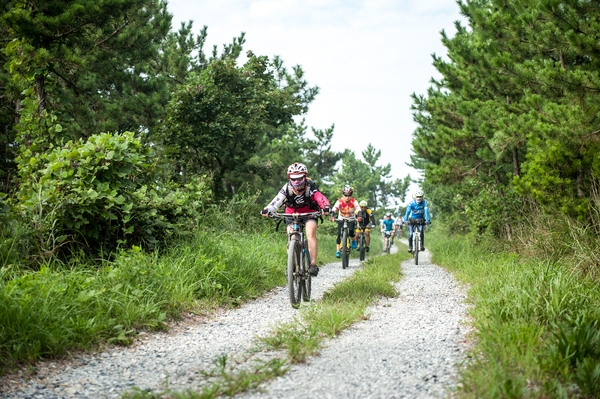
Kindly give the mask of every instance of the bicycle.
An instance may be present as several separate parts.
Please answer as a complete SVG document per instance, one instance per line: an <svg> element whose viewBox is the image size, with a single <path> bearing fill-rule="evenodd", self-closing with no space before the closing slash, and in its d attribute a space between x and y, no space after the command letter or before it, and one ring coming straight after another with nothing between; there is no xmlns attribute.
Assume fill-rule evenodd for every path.
<svg viewBox="0 0 600 399"><path fill-rule="evenodd" d="M424 235L423 227L426 223L425 219L421 218L409 218L407 222L408 226L413 226L412 231L412 242L413 254L415 265L418 265L418 261L419 253L422 247L422 235Z"/></svg>
<svg viewBox="0 0 600 399"><path fill-rule="evenodd" d="M359 235L358 243L357 241L359 252L359 259L360 261L364 261L366 257L366 239L365 235L367 231L368 232L370 227L372 227L373 226L369 225L363 228L362 228L358 225L355 233Z"/></svg>
<svg viewBox="0 0 600 399"><path fill-rule="evenodd" d="M286 276L290 302L293 308L298 308L302 301L306 302L310 301L311 291L312 286L311 275L307 272L311 261L307 242L304 238L304 232L305 222L308 218L321 216L321 211L289 214L285 213L273 213L269 215L271 218L280 220L277 226L276 230L278 229L280 221L284 219L291 221L292 231L288 233L288 248L287 271Z"/></svg>
<svg viewBox="0 0 600 399"><path fill-rule="evenodd" d="M341 245L342 243L341 252L342 264L342 268L345 269L349 266L349 262L351 247L351 242L349 232L349 225L348 227L349 222L357 221L354 216L347 217L339 216L336 221L343 221L342 232Z"/></svg>
<svg viewBox="0 0 600 399"><path fill-rule="evenodd" d="M391 253L390 252L391 242L391 238L392 230L384 230L383 232L382 230L383 240L383 252L387 254Z"/></svg>

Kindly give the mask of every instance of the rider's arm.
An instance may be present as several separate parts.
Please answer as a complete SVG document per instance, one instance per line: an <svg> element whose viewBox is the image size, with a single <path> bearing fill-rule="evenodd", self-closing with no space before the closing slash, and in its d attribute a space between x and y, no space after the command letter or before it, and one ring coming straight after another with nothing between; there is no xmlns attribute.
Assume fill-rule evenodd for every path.
<svg viewBox="0 0 600 399"><path fill-rule="evenodd" d="M282 206L286 199L286 195L287 185L284 185L283 187L268 205L267 205L266 209L271 213L275 213Z"/></svg>
<svg viewBox="0 0 600 399"><path fill-rule="evenodd" d="M311 200L317 203L321 209L322 209L330 207L330 203L328 199L319 191L315 191L311 196Z"/></svg>
<svg viewBox="0 0 600 399"><path fill-rule="evenodd" d="M430 217L428 207L426 202L424 200L424 214L425 220L429 223L430 221Z"/></svg>
<svg viewBox="0 0 600 399"><path fill-rule="evenodd" d="M408 222L409 217L411 212L411 205L410 203L407 207L407 209L404 217L404 221L405 223Z"/></svg>
<svg viewBox="0 0 600 399"><path fill-rule="evenodd" d="M331 213L334 214L339 211L340 203L339 198L335 203L332 209L331 208Z"/></svg>

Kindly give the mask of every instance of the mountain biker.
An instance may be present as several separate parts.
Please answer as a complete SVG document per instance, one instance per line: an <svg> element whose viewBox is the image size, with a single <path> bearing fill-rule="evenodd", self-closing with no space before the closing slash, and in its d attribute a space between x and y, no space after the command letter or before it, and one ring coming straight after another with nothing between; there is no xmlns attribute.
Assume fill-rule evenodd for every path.
<svg viewBox="0 0 600 399"><path fill-rule="evenodd" d="M423 197L423 191L419 190L415 192L413 201L410 202L407 208L404 218L404 222L408 223L409 218L416 219L425 219L426 224L431 224L429 212L427 204ZM408 252L413 252L412 242L415 226L408 224ZM420 251L424 251L424 231L422 227L420 229L420 240L421 246Z"/></svg>
<svg viewBox="0 0 600 399"><path fill-rule="evenodd" d="M394 233L394 219L391 218L391 213L386 213L385 217L381 222L380 228L382 235L383 236L385 232L391 232L390 241L390 245L393 245Z"/></svg>
<svg viewBox="0 0 600 399"><path fill-rule="evenodd" d="M361 231L364 231L366 244L365 247L366 252L369 252L370 240L370 231L368 227L375 225L375 218L370 208L369 210L367 201L363 200L359 202L360 209L355 211L357 217L359 228L357 228L357 233L356 240L357 242L360 238Z"/></svg>
<svg viewBox="0 0 600 399"><path fill-rule="evenodd" d="M330 202L318 189L317 185L313 181L307 177L307 168L303 163L295 162L288 167L287 173L288 181L268 205L260 213L265 217L269 217L270 213L275 213L285 202L285 214L314 212L321 209L324 215L330 214ZM317 264L318 246L316 235L317 225L317 217L305 217L305 231L311 263L308 270L310 275L317 276L319 271ZM291 221L285 219L288 234L292 232Z"/></svg>
<svg viewBox="0 0 600 399"><path fill-rule="evenodd" d="M331 211L334 213L339 211L339 216L344 217L352 217L357 209L360 207L358 201L352 197L353 191L352 187L346 185L342 190L342 197L336 201ZM341 238L343 226L343 221L338 219L338 229L336 241L336 256L338 259L341 255L340 249L341 247ZM354 241L356 225L356 221L348 221L348 226L350 237L353 239L352 244L352 249L356 249L356 241ZM331 218L331 221L337 220L332 214Z"/></svg>
<svg viewBox="0 0 600 399"><path fill-rule="evenodd" d="M403 217L401 213L399 212L395 220L394 227L395 236L398 237L402 237L402 233L403 233L402 229L403 223Z"/></svg>

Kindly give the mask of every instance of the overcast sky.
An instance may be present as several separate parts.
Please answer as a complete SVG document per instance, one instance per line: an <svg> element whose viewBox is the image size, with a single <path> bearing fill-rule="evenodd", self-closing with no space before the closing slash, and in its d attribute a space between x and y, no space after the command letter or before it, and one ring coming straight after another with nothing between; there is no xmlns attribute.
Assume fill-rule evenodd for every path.
<svg viewBox="0 0 600 399"><path fill-rule="evenodd" d="M246 33L245 50L252 50L256 55L280 56L288 67L298 64L302 66L309 84L320 87L320 92L306 116L307 126L323 129L335 124L332 146L334 151L353 150L360 159L361 153L369 143L381 151L380 164L392 164L392 178L402 178L408 174L415 179L419 174L405 164L410 161L412 134L416 127L410 110L412 93L425 94L432 77L439 78L437 71L433 68L431 54L445 57L446 51L441 42L441 31L445 30L450 37L455 35L454 21L462 20L455 0L168 0L168 7L173 16L173 28L178 29L182 21L193 20L196 33L207 24L208 34L205 52L210 53L215 43L220 48L242 32Z"/></svg>

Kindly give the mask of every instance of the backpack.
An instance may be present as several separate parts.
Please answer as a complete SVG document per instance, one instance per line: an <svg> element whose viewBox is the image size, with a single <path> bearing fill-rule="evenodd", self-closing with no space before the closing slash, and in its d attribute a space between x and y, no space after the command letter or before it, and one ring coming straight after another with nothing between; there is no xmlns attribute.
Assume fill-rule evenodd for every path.
<svg viewBox="0 0 600 399"><path fill-rule="evenodd" d="M304 192L305 203L310 205L311 201L310 200L310 193L312 188L316 188L316 185L313 180L307 177L306 180L306 188ZM291 202L290 200L296 197L296 195L293 191L289 182L287 184L286 203L290 204Z"/></svg>

